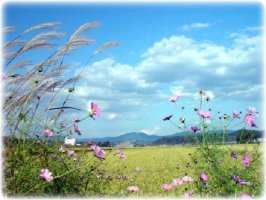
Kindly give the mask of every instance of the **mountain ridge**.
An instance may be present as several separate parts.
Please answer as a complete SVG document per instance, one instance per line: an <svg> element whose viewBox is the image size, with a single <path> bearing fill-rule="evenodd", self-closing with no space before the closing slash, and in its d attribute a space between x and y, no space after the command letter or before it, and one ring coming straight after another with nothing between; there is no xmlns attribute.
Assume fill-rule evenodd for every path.
<svg viewBox="0 0 266 200"><path fill-rule="evenodd" d="M186 142L186 132L180 132L164 136L154 135L150 135L143 132L128 132L130 133L125 133L118 136L109 137L95 138L87 138L77 139L77 142L82 143L90 141L97 143L102 142L110 142L110 144L115 145L128 142L135 145L141 145L162 144L181 144ZM238 130L228 130L228 140L231 141L235 141L237 136L244 129L240 129ZM262 132L264 131L260 130L255 130L255 138L262 137L263 133ZM165 140L165 142L161 141L159 140Z"/></svg>

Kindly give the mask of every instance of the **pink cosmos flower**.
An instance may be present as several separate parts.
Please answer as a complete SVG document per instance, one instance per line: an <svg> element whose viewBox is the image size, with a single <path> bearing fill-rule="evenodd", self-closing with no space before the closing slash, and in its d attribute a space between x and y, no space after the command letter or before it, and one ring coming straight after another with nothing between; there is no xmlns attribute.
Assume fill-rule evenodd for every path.
<svg viewBox="0 0 266 200"><path fill-rule="evenodd" d="M247 154L244 154L242 160L242 164L247 167L249 166L251 161L251 157Z"/></svg>
<svg viewBox="0 0 266 200"><path fill-rule="evenodd" d="M249 108L247 110L250 115L255 115L253 116L258 117L258 114L260 113L256 112L256 108L249 106Z"/></svg>
<svg viewBox="0 0 266 200"><path fill-rule="evenodd" d="M125 159L126 158L123 152L121 150L119 154L120 155L120 159Z"/></svg>
<svg viewBox="0 0 266 200"><path fill-rule="evenodd" d="M44 131L44 135L47 137L52 137L54 134L55 133L51 130L47 129Z"/></svg>
<svg viewBox="0 0 266 200"><path fill-rule="evenodd" d="M240 113L236 113L238 112L235 110L233 112L233 118L240 118Z"/></svg>
<svg viewBox="0 0 266 200"><path fill-rule="evenodd" d="M164 184L160 186L162 187L161 188L164 190L171 190L175 187L171 184Z"/></svg>
<svg viewBox="0 0 266 200"><path fill-rule="evenodd" d="M101 112L99 107L97 106L98 105L92 102L91 103L91 111L90 115L93 119L93 116L99 116Z"/></svg>
<svg viewBox="0 0 266 200"><path fill-rule="evenodd" d="M61 144L59 151L61 152L65 152L64 146L62 145Z"/></svg>
<svg viewBox="0 0 266 200"><path fill-rule="evenodd" d="M256 127L256 125L254 121L255 116L254 115L246 114L244 118L245 123L251 125L251 127Z"/></svg>
<svg viewBox="0 0 266 200"><path fill-rule="evenodd" d="M132 193L137 192L139 191L139 188L136 186L129 186L127 189L128 192L134 192Z"/></svg>
<svg viewBox="0 0 266 200"><path fill-rule="evenodd" d="M170 101L174 103L177 101L178 101L179 97L180 96L175 95L177 96L173 96L168 99Z"/></svg>
<svg viewBox="0 0 266 200"><path fill-rule="evenodd" d="M117 149L116 153L114 153L114 157L117 153L118 155L119 153L120 159L125 159L126 158L124 154L121 150Z"/></svg>
<svg viewBox="0 0 266 200"><path fill-rule="evenodd" d="M75 156L75 154L76 156L75 151L71 150L67 150L67 154L70 156Z"/></svg>
<svg viewBox="0 0 266 200"><path fill-rule="evenodd" d="M208 181L208 177L203 171L200 175L200 180L201 180L205 183L209 182Z"/></svg>
<svg viewBox="0 0 266 200"><path fill-rule="evenodd" d="M50 182L53 180L52 172L51 172L47 169L41 169L39 176L45 180L45 181Z"/></svg>
<svg viewBox="0 0 266 200"><path fill-rule="evenodd" d="M240 199L251 199L252 198L249 194L245 193L244 193L240 195Z"/></svg>
<svg viewBox="0 0 266 200"><path fill-rule="evenodd" d="M183 182L186 182L184 183L189 182L193 182L193 179L192 178L188 176L183 176L185 177L182 177Z"/></svg>
<svg viewBox="0 0 266 200"><path fill-rule="evenodd" d="M94 152L97 157L101 160L105 160L104 155L105 157L105 151L95 144L94 144L90 146L92 147L91 148Z"/></svg>
<svg viewBox="0 0 266 200"><path fill-rule="evenodd" d="M183 179L174 179L172 185L175 186L179 186L183 184L184 183Z"/></svg>
<svg viewBox="0 0 266 200"><path fill-rule="evenodd" d="M198 115L202 117L203 118L211 118L211 114L210 113L206 111L207 112L203 111L198 111Z"/></svg>
<svg viewBox="0 0 266 200"><path fill-rule="evenodd" d="M78 134L79 135L81 135L81 133L78 126L74 123L74 132Z"/></svg>
<svg viewBox="0 0 266 200"><path fill-rule="evenodd" d="M193 192L192 191L188 191L183 193L184 197L184 198L188 198L192 197Z"/></svg>

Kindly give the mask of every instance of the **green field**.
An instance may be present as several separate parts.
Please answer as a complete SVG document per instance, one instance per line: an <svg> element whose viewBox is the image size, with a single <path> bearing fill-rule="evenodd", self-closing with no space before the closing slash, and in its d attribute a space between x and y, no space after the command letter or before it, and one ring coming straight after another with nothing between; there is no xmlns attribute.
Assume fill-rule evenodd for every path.
<svg viewBox="0 0 266 200"><path fill-rule="evenodd" d="M196 193L192 196L225 196L228 194L237 194L246 193L256 196L261 194L263 186L262 173L263 169L262 164L262 157L257 158L251 168L244 167L241 162L242 155L247 152L251 155L252 159L257 155L262 155L263 149L262 145L255 144L241 145L230 145L212 146L215 148L220 148L221 153L218 158L223 161L218 167L221 172L216 171L204 158L197 156L198 161L195 164L189 155L195 155L198 149L192 146L187 146L126 148L122 149L126 157L125 159L120 159L119 155L115 155L117 149L113 148L105 148L106 155L106 159L101 162L88 147L66 147L66 149L74 150L79 161L74 161L66 152L62 153L58 151L58 146L45 144L52 148L52 155L47 152L42 152L45 148L39 144L30 149L20 151L18 147L14 148L6 148L5 177L5 187L4 191L9 195L63 195L102 196L106 197L121 196L137 196L141 197L154 196L178 196L182 197L184 192L189 191ZM186 183L173 189L168 191L162 190L161 185L165 183L171 184L175 178L181 178L186 175L190 176L195 181L192 183ZM245 180L251 181L251 186L245 186L234 183L231 179L232 169L235 169L239 176L245 175ZM52 171L55 178L52 182L46 182L39 178L39 173L41 168L47 168ZM200 190L197 184L201 184L199 177L200 172L205 172L209 178L208 184L204 187L204 191ZM216 173L221 173L225 180L224 187L225 188L221 189L221 182L217 181ZM127 191L127 186L138 186L140 190L136 193L131 193ZM236 161L230 155L231 149L239 155ZM21 157L27 158L16 160L12 159L8 160L11 154L17 158ZM10 172L11 165L15 165L15 171ZM50 159L43 157L44 153ZM137 171L137 167L142 170Z"/></svg>
<svg viewBox="0 0 266 200"><path fill-rule="evenodd" d="M126 155L126 159L121 160L118 155L114 156L114 151L112 151L94 174L99 181L100 186L99 186L98 194L107 195L121 195L125 194L128 195L127 188L128 186L135 185L140 188L139 193L131 195L142 196L158 196L162 195L166 196L177 195L181 195L187 190L195 190L193 183L188 183L180 186L170 191L163 191L160 186L164 183L172 183L174 178L182 178L185 174L191 177L195 180L199 180L199 176L195 168L197 167L190 158L189 154L192 154L196 149L195 147L187 146L177 146L173 147L159 147L133 148L123 149L124 154ZM230 163L233 163L229 149L232 149L240 154L246 152L253 152L257 145L226 145L223 147L228 154L224 158L223 168L230 168ZM261 178L262 165L258 165L254 173L254 177ZM86 153L82 157L83 162L90 162L93 158L90 153ZM142 168L142 172L136 172L136 167ZM118 176L125 176L126 179L119 178ZM111 150L107 149L105 150L107 153ZM212 190L210 190L210 196L212 196ZM262 151L262 147L260 147L259 151ZM241 169L241 164L239 163L239 168ZM111 176L113 180L109 180ZM243 190L240 186L239 190ZM239 162L242 160L239 157ZM91 187L95 187L92 184Z"/></svg>

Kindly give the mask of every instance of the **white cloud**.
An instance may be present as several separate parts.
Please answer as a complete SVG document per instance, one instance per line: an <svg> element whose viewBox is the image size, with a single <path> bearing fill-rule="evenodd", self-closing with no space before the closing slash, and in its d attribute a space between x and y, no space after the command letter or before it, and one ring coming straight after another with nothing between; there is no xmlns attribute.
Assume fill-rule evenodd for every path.
<svg viewBox="0 0 266 200"><path fill-rule="evenodd" d="M255 32L256 31L263 31L263 27L261 26L256 26L254 27L249 27L245 28L245 31Z"/></svg>
<svg viewBox="0 0 266 200"><path fill-rule="evenodd" d="M140 73L137 71L135 67L128 65L119 63L114 60L109 58L93 63L84 70L83 75L82 83L77 87L74 94L76 98L80 98L84 99L97 102L104 112L106 112L110 114L104 117L108 120L120 118L127 118L134 119L139 117L133 116L132 118L131 112L138 111L151 105L158 100L162 98L162 95L159 90L157 83L149 83L144 79L140 77ZM123 113L123 115L115 115L110 113ZM79 71L75 72L78 73Z"/></svg>
<svg viewBox="0 0 266 200"><path fill-rule="evenodd" d="M211 100L215 98L215 96L213 92L211 91L206 91L205 93L207 97L209 97Z"/></svg>
<svg viewBox="0 0 266 200"><path fill-rule="evenodd" d="M198 90L205 90L212 99L216 97L223 98L228 97L237 99L239 95L247 99L256 98L261 92L262 48L262 40L261 36L251 36L240 34L234 34L230 36L231 45L225 46L207 41L200 42L183 35L175 35L156 42L142 54L142 60L135 66L120 63L113 59L109 58L95 62L86 68L83 74L83 79L79 86L75 89L74 97L83 99L84 102L94 101L103 109L105 120L128 119L132 120L140 118L141 111L161 101L165 101L170 94L198 98Z"/></svg>
<svg viewBox="0 0 266 200"><path fill-rule="evenodd" d="M107 120L112 120L116 118L117 117L117 113L108 113L106 116Z"/></svg>
<svg viewBox="0 0 266 200"><path fill-rule="evenodd" d="M181 29L185 30L186 31L192 29L206 28L212 25L209 23L205 23L197 22L195 23L194 23L182 26Z"/></svg>
<svg viewBox="0 0 266 200"><path fill-rule="evenodd" d="M210 90L220 95L227 96L231 92L238 90L243 91L244 88L248 88L252 85L256 85L262 82L262 77L261 73L263 65L262 48L262 36L251 36L239 34L231 38L231 45L227 46L220 45L206 41L200 42L184 36L172 36L157 42L143 54L143 59L138 68L144 79L152 83L175 83L176 88L170 88L171 93L180 93L186 96L193 96L193 93L201 89ZM254 90L250 92L258 94L258 90ZM188 83L190 79L192 83Z"/></svg>
<svg viewBox="0 0 266 200"><path fill-rule="evenodd" d="M160 132L160 127L159 126L155 126L149 129L143 129L139 132L143 132L147 134L156 134Z"/></svg>
<svg viewBox="0 0 266 200"><path fill-rule="evenodd" d="M220 67L219 66L216 70L216 74L219 75L225 75L226 71L226 67L224 66Z"/></svg>

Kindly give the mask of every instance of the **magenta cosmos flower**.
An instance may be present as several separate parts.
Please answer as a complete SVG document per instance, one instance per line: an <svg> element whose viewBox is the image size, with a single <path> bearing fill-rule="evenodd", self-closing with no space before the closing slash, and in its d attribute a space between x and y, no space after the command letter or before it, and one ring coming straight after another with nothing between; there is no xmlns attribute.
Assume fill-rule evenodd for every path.
<svg viewBox="0 0 266 200"><path fill-rule="evenodd" d="M246 114L244 118L245 123L251 126L252 127L256 127L256 125L254 121L255 116L254 115Z"/></svg>
<svg viewBox="0 0 266 200"><path fill-rule="evenodd" d="M196 126L192 127L191 126L191 131L195 132L194 133L201 130L201 129Z"/></svg>
<svg viewBox="0 0 266 200"><path fill-rule="evenodd" d="M129 186L127 189L128 192L133 192L134 193L139 191L139 188L136 186Z"/></svg>
<svg viewBox="0 0 266 200"><path fill-rule="evenodd" d="M52 172L51 172L47 169L41 169L39 176L45 180L45 181L50 182L53 180Z"/></svg>
<svg viewBox="0 0 266 200"><path fill-rule="evenodd" d="M77 118L73 121L76 123L80 122L81 120L78 118Z"/></svg>
<svg viewBox="0 0 266 200"><path fill-rule="evenodd" d="M105 160L104 155L105 157L105 151L95 144L94 144L92 145L91 146L91 150L93 150L96 156L101 160Z"/></svg>
<svg viewBox="0 0 266 200"><path fill-rule="evenodd" d="M239 176L234 175L231 177L234 182L241 185L247 185L247 186L251 185L250 182L247 182L241 179Z"/></svg>
<svg viewBox="0 0 266 200"><path fill-rule="evenodd" d="M178 101L179 97L180 96L175 95L177 96L173 96L168 99L170 101L174 103L177 101Z"/></svg>
<svg viewBox="0 0 266 200"><path fill-rule="evenodd" d="M231 151L231 157L235 159L237 159L237 154L235 152Z"/></svg>
<svg viewBox="0 0 266 200"><path fill-rule="evenodd" d="M99 107L97 106L98 105L93 102L91 102L91 110L90 115L93 119L93 116L99 116L101 112Z"/></svg>
<svg viewBox="0 0 266 200"><path fill-rule="evenodd" d="M164 121L170 120L173 116L174 115L168 115L170 116L165 116L167 117L163 118L163 122Z"/></svg>
<svg viewBox="0 0 266 200"><path fill-rule="evenodd" d="M163 190L170 190L174 189L174 185L170 184L162 184L161 187Z"/></svg>
<svg viewBox="0 0 266 200"><path fill-rule="evenodd" d="M80 131L78 126L74 123L74 132L78 134L79 135L81 135L81 131Z"/></svg>
<svg viewBox="0 0 266 200"><path fill-rule="evenodd" d="M235 109L233 112L233 118L240 118L240 113L238 113Z"/></svg>
<svg viewBox="0 0 266 200"><path fill-rule="evenodd" d="M198 111L198 115L202 117L203 118L211 118L211 114L210 113L206 111L207 112L203 111Z"/></svg>
<svg viewBox="0 0 266 200"><path fill-rule="evenodd" d="M251 161L251 157L247 154L244 154L242 160L242 164L247 167L249 166Z"/></svg>
<svg viewBox="0 0 266 200"><path fill-rule="evenodd" d="M208 177L203 171L200 175L200 180L201 180L205 183L209 182L208 181Z"/></svg>
<svg viewBox="0 0 266 200"><path fill-rule="evenodd" d="M192 197L193 192L192 191L188 191L183 193L184 197L184 198L188 198Z"/></svg>
<svg viewBox="0 0 266 200"><path fill-rule="evenodd" d="M44 131L44 135L47 137L52 137L54 134L55 133L51 130L47 129Z"/></svg>

